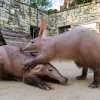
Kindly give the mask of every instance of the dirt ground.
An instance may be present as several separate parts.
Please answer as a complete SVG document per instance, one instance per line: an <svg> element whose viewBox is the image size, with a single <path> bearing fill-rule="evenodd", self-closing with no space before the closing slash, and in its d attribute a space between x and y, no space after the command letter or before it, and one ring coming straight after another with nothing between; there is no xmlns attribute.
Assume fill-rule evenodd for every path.
<svg viewBox="0 0 100 100"><path fill-rule="evenodd" d="M39 88L32 86L30 86L21 82L1 81L0 82L0 100L100 100L100 89L92 89L87 86L91 83L93 78L93 74L91 70L89 70L88 75L86 80L82 80L80 81L75 79L76 76L81 74L81 69L78 69L75 65L74 63L70 62L64 62L60 61L58 62L52 62L55 67L61 72L61 74L69 78L68 84L65 86L57 84L52 84L54 88L54 90L47 91L39 89Z"/></svg>

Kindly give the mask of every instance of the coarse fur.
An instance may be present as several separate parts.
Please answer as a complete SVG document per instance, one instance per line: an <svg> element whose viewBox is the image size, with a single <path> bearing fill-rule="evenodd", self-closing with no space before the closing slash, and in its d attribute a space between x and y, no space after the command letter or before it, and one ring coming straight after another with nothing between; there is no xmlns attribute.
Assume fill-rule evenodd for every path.
<svg viewBox="0 0 100 100"><path fill-rule="evenodd" d="M81 27L77 27L69 31L55 36L47 37L41 36L45 33L41 32L43 33L38 35L40 36L30 41L22 50L25 51L36 49L39 53L38 54L30 63L25 63L27 64L23 67L32 67L31 64L34 63L44 63L49 62L55 59L59 59L68 60L66 61L70 60L74 61L79 67L83 67L82 74L81 76L77 77L77 79L85 79L86 77L88 68L91 68L94 72L94 80L92 84L89 86L95 88L95 87L99 87L100 83L100 36L96 34L98 33L97 32L90 28L83 27L79 26ZM40 31L39 33L41 33Z"/></svg>
<svg viewBox="0 0 100 100"><path fill-rule="evenodd" d="M28 54L23 53L20 49L19 47L10 45L3 45L5 46L0 46L0 79L7 80L22 80L26 83L29 84L34 85L42 89L48 90L52 88L49 84L46 84L44 80L42 80L39 76L43 77L48 76L48 80L50 78L51 80L51 78L58 81L59 83L64 84L67 82L67 78L63 77L56 68L52 67L54 66L49 63L43 64L41 64L33 65L33 68L27 71L23 71L22 68L23 67L25 63L32 61L32 60L34 57Z"/></svg>
<svg viewBox="0 0 100 100"><path fill-rule="evenodd" d="M99 59L98 59L100 55L99 50L100 52L100 47L99 43L100 39L99 37L94 30L89 29L80 27L76 28L71 30L71 31L55 36L43 38L39 38L38 36L38 38L33 40L24 48L22 49L25 51L32 49L37 49L39 52L38 56L45 57L45 59L42 59L46 62L50 61L54 59L60 59L73 60L77 62L77 61L81 61L80 62L85 64L83 65L90 66L93 70L93 67L97 66L98 67L100 63ZM91 58L89 54L91 53ZM27 47L30 46L30 48ZM95 59L92 59L93 58Z"/></svg>

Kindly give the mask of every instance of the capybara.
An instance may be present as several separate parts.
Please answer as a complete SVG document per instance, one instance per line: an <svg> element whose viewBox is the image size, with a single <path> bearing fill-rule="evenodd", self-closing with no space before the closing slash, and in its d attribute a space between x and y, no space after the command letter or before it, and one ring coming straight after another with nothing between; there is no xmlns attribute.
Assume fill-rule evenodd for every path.
<svg viewBox="0 0 100 100"><path fill-rule="evenodd" d="M56 68L55 68L49 63L43 64L39 64L32 67L34 68L27 70L29 71L23 71L22 68L23 67L25 63L32 61L32 60L34 57L28 54L23 53L20 49L19 47L10 45L3 45L5 46L0 46L0 79L10 80L14 79L15 80L20 80L20 79L24 81L25 83L29 84L34 85L42 89L48 90L52 88L51 87L50 85L45 83L45 82L42 78L48 77L47 80L48 81L49 79L53 79L57 81L62 84L65 84L67 82L67 78L63 77Z"/></svg>
<svg viewBox="0 0 100 100"><path fill-rule="evenodd" d="M61 34L55 36L45 37L46 30L45 32L46 25L44 20L43 20L40 26L39 36L36 38L30 41L26 46L22 48L23 51L27 51L35 49L39 52L38 54L32 61L25 64L24 68L28 68L31 67L32 63L44 63L49 62L55 59L71 60L75 62L78 66L83 67L82 74L82 75L77 77L77 79L85 79L86 77L87 72L88 68L92 69L94 73L94 79L92 83L91 82L90 87L95 88L100 87L100 36L96 34L98 33L97 32L91 28L90 28L79 26L67 32L65 32Z"/></svg>

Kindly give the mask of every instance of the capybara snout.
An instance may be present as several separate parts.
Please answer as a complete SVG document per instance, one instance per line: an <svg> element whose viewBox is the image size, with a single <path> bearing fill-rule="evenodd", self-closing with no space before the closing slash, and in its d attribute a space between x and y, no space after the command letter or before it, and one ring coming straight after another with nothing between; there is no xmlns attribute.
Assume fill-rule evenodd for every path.
<svg viewBox="0 0 100 100"><path fill-rule="evenodd" d="M60 79L60 83L63 85L66 85L68 80L68 78L67 77L63 77L63 79Z"/></svg>
<svg viewBox="0 0 100 100"><path fill-rule="evenodd" d="M63 85L67 83L68 79L68 78L63 77L59 72L52 64L48 63L46 64L40 64L33 68L30 72L30 74L32 74L45 77L45 76L54 80L60 83L60 84L64 84Z"/></svg>

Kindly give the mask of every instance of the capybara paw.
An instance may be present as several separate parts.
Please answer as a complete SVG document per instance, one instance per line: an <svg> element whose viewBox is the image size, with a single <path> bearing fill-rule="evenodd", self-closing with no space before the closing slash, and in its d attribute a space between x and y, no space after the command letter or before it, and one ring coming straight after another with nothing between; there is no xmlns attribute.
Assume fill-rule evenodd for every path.
<svg viewBox="0 0 100 100"><path fill-rule="evenodd" d="M50 85L45 83L41 83L43 84L38 84L38 86L40 89L49 90L53 89L54 88Z"/></svg>
<svg viewBox="0 0 100 100"><path fill-rule="evenodd" d="M79 80L83 80L87 77L85 77L81 75L82 76L77 76L76 79Z"/></svg>
<svg viewBox="0 0 100 100"><path fill-rule="evenodd" d="M32 63L26 63L24 66L24 67L30 69L28 68L32 67Z"/></svg>
<svg viewBox="0 0 100 100"><path fill-rule="evenodd" d="M28 62L30 63L26 63L22 68L23 71L27 71L34 66L32 62Z"/></svg>
<svg viewBox="0 0 100 100"><path fill-rule="evenodd" d="M92 82L89 86L89 87L94 88L100 88L100 82Z"/></svg>
<svg viewBox="0 0 100 100"><path fill-rule="evenodd" d="M27 72L29 68L24 66L22 67L22 71L26 72L26 70Z"/></svg>

